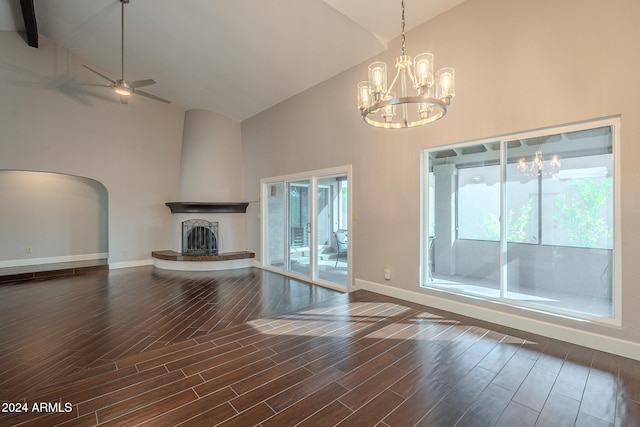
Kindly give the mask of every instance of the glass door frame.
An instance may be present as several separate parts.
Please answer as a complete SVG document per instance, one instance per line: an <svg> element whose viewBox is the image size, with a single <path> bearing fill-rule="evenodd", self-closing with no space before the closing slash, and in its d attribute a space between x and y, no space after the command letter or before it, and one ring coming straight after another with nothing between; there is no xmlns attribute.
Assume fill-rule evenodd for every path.
<svg viewBox="0 0 640 427"><path fill-rule="evenodd" d="M353 287L352 268L352 252L354 237L352 222L353 197L352 170L351 164L337 167L311 171L282 176L261 179L261 251L260 268L279 273L297 279L314 283L329 288L347 292ZM309 245L310 255L310 276L287 270L290 261L288 229L288 196L284 197L284 224L282 237L284 244L284 263L281 269L267 262L268 252L268 239L267 232L268 206L267 202L271 185L283 183L285 191L288 195L289 184L309 179L310 223ZM347 286L319 278L317 257L318 245L317 231L318 207L318 181L324 178L334 176L346 176L348 185L347 200L347 222L349 233L349 244L347 248Z"/></svg>

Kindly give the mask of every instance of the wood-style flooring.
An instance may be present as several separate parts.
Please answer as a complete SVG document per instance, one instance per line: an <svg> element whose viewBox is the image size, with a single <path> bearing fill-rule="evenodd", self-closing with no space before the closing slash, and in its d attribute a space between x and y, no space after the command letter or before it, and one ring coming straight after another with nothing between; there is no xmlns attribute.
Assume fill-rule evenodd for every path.
<svg viewBox="0 0 640 427"><path fill-rule="evenodd" d="M175 272L143 267L110 271L106 274L76 276L0 286L0 425L128 426L133 425L172 426L388 426L640 426L640 362L362 291L343 294L254 268L219 272Z"/></svg>

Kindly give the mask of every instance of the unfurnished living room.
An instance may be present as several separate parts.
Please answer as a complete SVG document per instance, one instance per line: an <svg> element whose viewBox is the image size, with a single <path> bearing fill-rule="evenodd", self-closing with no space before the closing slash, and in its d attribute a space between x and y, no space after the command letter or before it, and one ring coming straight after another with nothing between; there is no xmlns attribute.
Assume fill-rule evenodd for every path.
<svg viewBox="0 0 640 427"><path fill-rule="evenodd" d="M640 426L640 205L639 145L640 3L636 0L387 0L193 0L176 2L143 0L0 0L0 424L10 426L476 426Z"/></svg>

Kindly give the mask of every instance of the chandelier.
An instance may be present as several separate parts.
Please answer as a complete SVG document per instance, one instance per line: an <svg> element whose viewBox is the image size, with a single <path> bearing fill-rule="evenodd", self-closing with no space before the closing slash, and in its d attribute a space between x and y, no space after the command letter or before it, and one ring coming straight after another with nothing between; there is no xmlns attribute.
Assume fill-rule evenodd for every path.
<svg viewBox="0 0 640 427"><path fill-rule="evenodd" d="M545 168L545 160L541 150L537 150L533 156L530 163L527 163L526 159L523 157L518 160L517 169L525 175L528 176L544 176L553 174L557 172L561 166L561 163L558 156L554 154Z"/></svg>
<svg viewBox="0 0 640 427"><path fill-rule="evenodd" d="M407 128L419 126L437 121L446 115L448 107L455 94L455 78L454 69L449 67L443 68L437 71L434 78L433 66L434 56L430 53L422 53L416 56L414 60L405 53L405 1L402 0L402 55L397 58L395 66L397 70L394 78L389 86L387 86L387 68L385 62L375 62L368 66L368 80L358 83L357 88L358 107L365 122L370 125L382 128ZM407 91L409 83L418 92L414 95L408 95ZM394 90L395 83L399 84L399 96ZM400 114L396 113L399 106Z"/></svg>

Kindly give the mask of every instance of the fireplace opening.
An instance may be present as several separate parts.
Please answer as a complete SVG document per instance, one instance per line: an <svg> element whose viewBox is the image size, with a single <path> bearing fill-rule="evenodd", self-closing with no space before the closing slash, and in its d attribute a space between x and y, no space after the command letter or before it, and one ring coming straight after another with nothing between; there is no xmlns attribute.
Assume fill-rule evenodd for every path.
<svg viewBox="0 0 640 427"><path fill-rule="evenodd" d="M193 219L182 222L182 255L218 255L218 222L212 222L200 219Z"/></svg>

